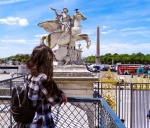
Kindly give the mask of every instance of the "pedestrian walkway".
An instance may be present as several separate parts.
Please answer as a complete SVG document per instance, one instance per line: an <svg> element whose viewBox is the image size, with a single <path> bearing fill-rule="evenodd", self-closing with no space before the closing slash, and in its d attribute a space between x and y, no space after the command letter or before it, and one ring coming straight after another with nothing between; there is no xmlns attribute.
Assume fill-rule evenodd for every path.
<svg viewBox="0 0 150 128"><path fill-rule="evenodd" d="M9 75L11 74L0 74L0 80L4 80L6 79L13 78ZM16 75L15 74L15 76L16 76Z"/></svg>

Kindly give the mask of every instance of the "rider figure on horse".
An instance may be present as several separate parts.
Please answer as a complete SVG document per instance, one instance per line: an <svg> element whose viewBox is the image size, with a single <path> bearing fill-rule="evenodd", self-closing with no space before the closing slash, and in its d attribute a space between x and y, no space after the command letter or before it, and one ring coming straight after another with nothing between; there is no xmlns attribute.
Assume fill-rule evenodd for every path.
<svg viewBox="0 0 150 128"><path fill-rule="evenodd" d="M71 24L71 19L70 16L68 15L68 9L67 8L63 8L63 12L61 12L61 14L59 14L57 13L56 9L50 7L52 10L55 11L55 14L56 14L56 19L58 22L60 22L60 18L62 18L62 22L61 22L61 31L59 31L59 32L62 32L61 36L59 37L58 41L60 41L60 40L62 37L65 36L67 32L70 31L70 24ZM58 31L55 31L55 32L58 32ZM70 23L70 24L69 23Z"/></svg>
<svg viewBox="0 0 150 128"><path fill-rule="evenodd" d="M77 10L79 9L75 9L75 12L72 17L72 21L78 14L82 14ZM81 25L77 27L83 27ZM86 19L87 18L83 19L86 20Z"/></svg>

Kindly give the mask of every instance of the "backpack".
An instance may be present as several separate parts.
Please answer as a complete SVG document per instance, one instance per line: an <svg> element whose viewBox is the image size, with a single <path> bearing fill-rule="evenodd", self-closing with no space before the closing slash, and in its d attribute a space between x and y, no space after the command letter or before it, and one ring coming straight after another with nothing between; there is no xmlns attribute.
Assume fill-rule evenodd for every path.
<svg viewBox="0 0 150 128"><path fill-rule="evenodd" d="M15 122L24 123L30 123L32 122L35 115L35 113L36 109L31 106L29 102L28 95L28 84L29 82L27 81L25 82L21 82L13 86L12 91L11 105L10 109L13 117L15 121Z"/></svg>

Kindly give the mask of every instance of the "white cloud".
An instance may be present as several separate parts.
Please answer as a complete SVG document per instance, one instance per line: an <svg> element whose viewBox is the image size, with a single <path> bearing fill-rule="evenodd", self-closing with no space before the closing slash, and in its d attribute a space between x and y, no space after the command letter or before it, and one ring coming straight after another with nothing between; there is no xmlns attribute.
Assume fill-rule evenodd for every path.
<svg viewBox="0 0 150 128"><path fill-rule="evenodd" d="M105 29L109 27L106 26L100 26Z"/></svg>
<svg viewBox="0 0 150 128"><path fill-rule="evenodd" d="M16 17L10 17L12 16L8 17L5 19L0 19L0 23L2 24L13 25L17 25L17 24L21 26L25 26L29 24L27 19Z"/></svg>
<svg viewBox="0 0 150 128"><path fill-rule="evenodd" d="M39 35L35 35L35 37L40 37L41 38L43 36L49 35L47 34L37 34Z"/></svg>
<svg viewBox="0 0 150 128"><path fill-rule="evenodd" d="M108 34L112 33L116 31L114 28L113 30L110 30L106 31L100 33L102 34Z"/></svg>
<svg viewBox="0 0 150 128"><path fill-rule="evenodd" d="M128 31L120 33L121 36L136 35L139 35L147 37L149 37L150 33L150 31L148 30L140 30L138 31Z"/></svg>
<svg viewBox="0 0 150 128"><path fill-rule="evenodd" d="M117 43L116 42L109 44L105 44L101 45L101 46L100 50L102 55L107 54L105 53L110 53L115 54L113 53L124 54L126 53L127 54L137 53L140 52L144 54L148 54L149 52L150 43L141 43L137 45L135 43L135 45L131 43Z"/></svg>
<svg viewBox="0 0 150 128"><path fill-rule="evenodd" d="M18 17L14 18L12 17L8 17L5 19L0 19L0 23L2 24L15 25L17 20L18 20Z"/></svg>
<svg viewBox="0 0 150 128"><path fill-rule="evenodd" d="M100 55L106 55L104 54L108 53L115 54L113 53L123 54L129 54L136 53L140 52L144 54L149 54L149 51L150 43L141 43L137 45L136 43L135 45L130 42L131 43L124 43L116 42L110 43L106 42L100 45ZM82 57L88 57L86 56L96 55L96 45L95 43L91 43L91 45L89 49L86 48L86 43L81 43L81 47L83 51L82 53Z"/></svg>
<svg viewBox="0 0 150 128"><path fill-rule="evenodd" d="M27 41L23 39L18 40L12 39L14 40L1 40L1 42L8 43L25 43Z"/></svg>
<svg viewBox="0 0 150 128"><path fill-rule="evenodd" d="M146 28L142 26L140 27L130 28L126 28L119 30L122 31L129 31L142 30Z"/></svg>
<svg viewBox="0 0 150 128"><path fill-rule="evenodd" d="M0 0L0 4L9 4L18 2L27 1L25 0L2 0L1 2Z"/></svg>
<svg viewBox="0 0 150 128"><path fill-rule="evenodd" d="M4 50L9 48L7 47L0 47L0 49L4 49Z"/></svg>
<svg viewBox="0 0 150 128"><path fill-rule="evenodd" d="M19 25L21 26L25 26L29 24L27 19L19 19Z"/></svg>
<svg viewBox="0 0 150 128"><path fill-rule="evenodd" d="M95 30L89 29L83 29L85 30L81 30L81 34L85 34L92 35L96 33L96 28Z"/></svg>

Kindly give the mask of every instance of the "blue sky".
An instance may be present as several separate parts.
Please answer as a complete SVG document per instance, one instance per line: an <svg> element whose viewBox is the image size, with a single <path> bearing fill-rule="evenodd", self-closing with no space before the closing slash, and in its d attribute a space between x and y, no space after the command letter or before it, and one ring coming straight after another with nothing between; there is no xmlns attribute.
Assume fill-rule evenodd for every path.
<svg viewBox="0 0 150 128"><path fill-rule="evenodd" d="M86 16L88 20L81 21L82 27L82 33L88 34L91 40L91 46L88 50L86 47L86 42L82 41L76 43L80 43L83 50L82 56L84 57L96 54L96 29L99 24L100 28L100 54L103 55L107 53L112 53L125 54L129 54L141 52L144 54L150 54L150 10L150 0L0 0L0 58L8 57L9 56L19 54L30 54L35 46L39 45L41 35L49 34L42 28L37 26L38 23L46 21L55 19L55 15L53 11L49 9L50 6L58 9L60 13L64 7L67 7L69 11L69 15L72 16L74 13L74 9L78 8L80 12Z"/></svg>

